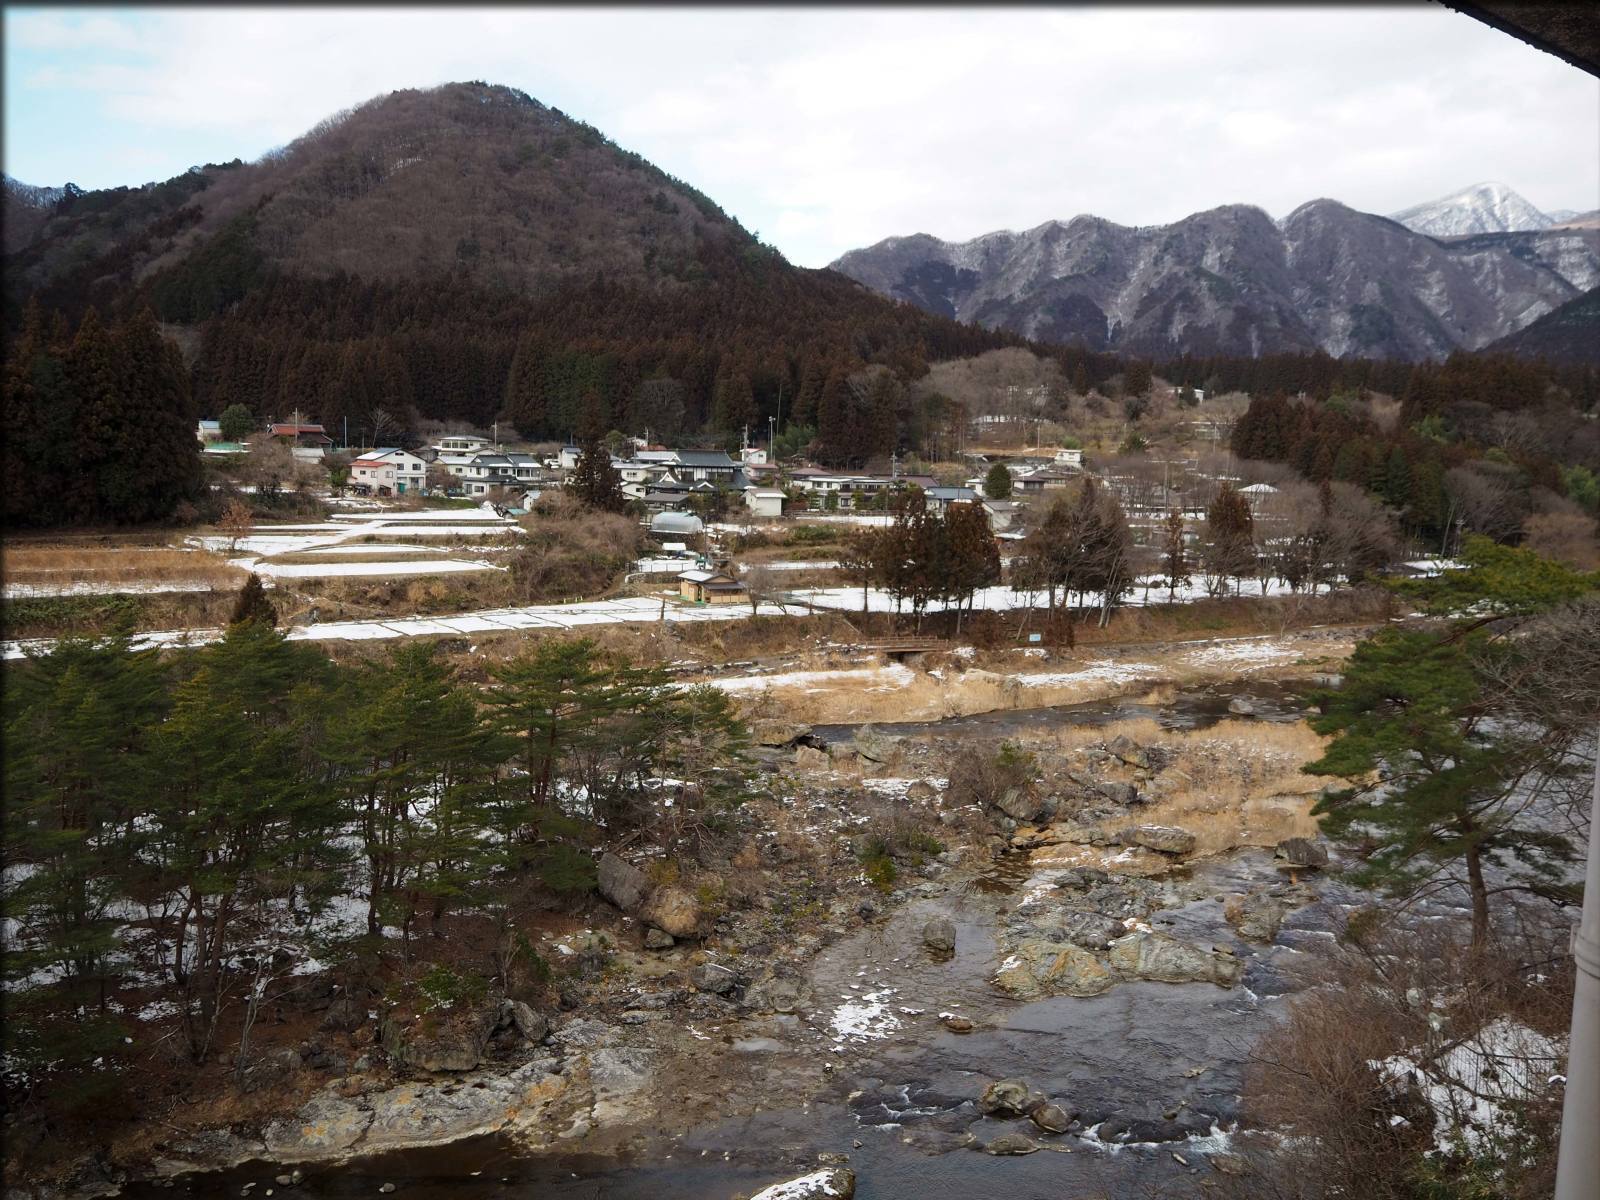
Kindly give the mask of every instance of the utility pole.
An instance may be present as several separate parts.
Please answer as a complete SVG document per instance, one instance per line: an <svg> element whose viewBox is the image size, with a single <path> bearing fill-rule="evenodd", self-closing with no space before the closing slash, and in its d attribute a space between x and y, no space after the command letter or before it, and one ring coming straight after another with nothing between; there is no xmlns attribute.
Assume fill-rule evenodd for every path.
<svg viewBox="0 0 1600 1200"><path fill-rule="evenodd" d="M1576 972L1564 1100L1554 1200L1593 1200L1600 1188L1600 1044L1600 844L1600 743L1597 748L1583 906L1579 926L1574 930L1572 946Z"/></svg>

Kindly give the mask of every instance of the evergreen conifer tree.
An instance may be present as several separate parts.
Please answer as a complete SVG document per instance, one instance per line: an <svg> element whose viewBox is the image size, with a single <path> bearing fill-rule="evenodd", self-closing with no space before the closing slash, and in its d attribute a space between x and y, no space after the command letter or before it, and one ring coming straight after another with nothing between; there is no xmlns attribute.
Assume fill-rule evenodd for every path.
<svg viewBox="0 0 1600 1200"><path fill-rule="evenodd" d="M230 625L246 622L258 622L268 629L276 628L278 617L276 607L268 596L258 576L252 572L241 589L229 621Z"/></svg>
<svg viewBox="0 0 1600 1200"><path fill-rule="evenodd" d="M1009 498L1012 492L1013 481L1010 472L1003 463L995 462L985 476L984 491L987 498L995 500L1004 500Z"/></svg>

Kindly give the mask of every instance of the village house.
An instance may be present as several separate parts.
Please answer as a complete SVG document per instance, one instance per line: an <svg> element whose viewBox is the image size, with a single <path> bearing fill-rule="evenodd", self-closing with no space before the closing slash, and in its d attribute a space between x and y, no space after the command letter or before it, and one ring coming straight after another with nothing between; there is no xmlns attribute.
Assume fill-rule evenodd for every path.
<svg viewBox="0 0 1600 1200"><path fill-rule="evenodd" d="M927 490L938 485L934 477L923 475L892 475L850 474L830 472L815 468L801 468L790 473L791 484L806 495L809 508L815 511L833 507L842 512L867 507L883 493L915 485Z"/></svg>
<svg viewBox="0 0 1600 1200"><path fill-rule="evenodd" d="M454 434L440 438L432 447L441 455L450 454L470 456L490 449L489 439L476 435Z"/></svg>
<svg viewBox="0 0 1600 1200"><path fill-rule="evenodd" d="M678 575L681 598L695 604L715 605L745 602L748 598L747 589L726 570L690 570Z"/></svg>
<svg viewBox="0 0 1600 1200"><path fill-rule="evenodd" d="M270 425L269 432L271 436L285 440L298 449L315 450L319 456L334 444L322 424L290 423L277 422Z"/></svg>
<svg viewBox="0 0 1600 1200"><path fill-rule="evenodd" d="M423 494L426 490L426 477L427 463L418 455L397 448L381 448L366 452L350 464L350 483L356 490L378 495Z"/></svg>
<svg viewBox="0 0 1600 1200"><path fill-rule="evenodd" d="M197 435L199 442L203 445L207 443L218 442L222 440L220 421L201 419L197 425Z"/></svg>
<svg viewBox="0 0 1600 1200"><path fill-rule="evenodd" d="M960 503L970 503L979 500L978 492L971 487L957 486L935 486L924 489L924 495L928 511L942 515L951 504Z"/></svg>
<svg viewBox="0 0 1600 1200"><path fill-rule="evenodd" d="M1083 477L1079 471L1063 467L1050 466L1016 477L1014 481L1014 491L1021 496L1032 496L1054 491L1066 490Z"/></svg>

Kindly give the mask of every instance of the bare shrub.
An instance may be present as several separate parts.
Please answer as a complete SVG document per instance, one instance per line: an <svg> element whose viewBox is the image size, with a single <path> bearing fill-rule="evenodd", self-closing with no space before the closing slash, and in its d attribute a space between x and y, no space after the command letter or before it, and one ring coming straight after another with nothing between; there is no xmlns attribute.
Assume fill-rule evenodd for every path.
<svg viewBox="0 0 1600 1200"><path fill-rule="evenodd" d="M947 793L950 803L958 805L976 805L981 809L993 805L1012 789L1033 789L1037 774L1037 762L1034 756L1011 742L1003 742L997 750L991 750L986 746L966 746L960 750L951 765Z"/></svg>
<svg viewBox="0 0 1600 1200"><path fill-rule="evenodd" d="M1320 966L1320 984L1292 1002L1288 1019L1255 1046L1244 1092L1245 1116L1280 1134L1270 1154L1255 1159L1255 1175L1231 1188L1233 1196L1303 1200L1357 1196L1378 1200L1413 1200L1420 1196L1482 1196L1526 1200L1550 1195L1560 1116L1560 1089L1546 1085L1553 1067L1546 1055L1486 1034L1491 1027L1525 1029L1536 1036L1563 1034L1571 989L1570 962L1543 932L1476 954L1449 930L1433 925L1418 933L1385 927L1387 919L1369 911L1355 914L1339 949ZM1470 1113L1434 1113L1418 1078L1441 1096L1444 1082L1470 1103L1480 1091L1515 1097L1501 1107L1502 1125L1479 1130L1471 1150L1447 1134L1436 1136L1435 1116L1446 1129ZM1387 1080L1372 1066L1396 1055L1417 1064L1404 1086L1394 1074ZM1488 1073L1459 1069L1463 1059L1482 1065Z"/></svg>
<svg viewBox="0 0 1600 1200"><path fill-rule="evenodd" d="M594 511L563 492L544 495L522 523L529 535L510 560L510 571L518 597L529 602L549 601L596 596L613 587L638 554L643 539L637 524L631 517Z"/></svg>

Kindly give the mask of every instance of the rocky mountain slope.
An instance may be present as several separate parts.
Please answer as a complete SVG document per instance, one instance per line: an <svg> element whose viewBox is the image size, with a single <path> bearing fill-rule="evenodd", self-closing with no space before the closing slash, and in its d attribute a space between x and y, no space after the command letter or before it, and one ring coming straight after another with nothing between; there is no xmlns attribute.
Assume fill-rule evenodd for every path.
<svg viewBox="0 0 1600 1200"><path fill-rule="evenodd" d="M1203 212L1166 226L1129 228L1090 215L951 244L923 234L890 239L840 257L833 268L887 295L934 312L1040 338L1145 354L1260 354L1321 348L1331 354L1422 359L1477 348L1515 331L1600 283L1600 236L1585 228L1484 234L1444 241L1419 234L1394 221L1323 199L1305 204L1277 224L1262 210L1241 204Z"/></svg>
<svg viewBox="0 0 1600 1200"><path fill-rule="evenodd" d="M1390 214L1391 219L1416 232L1439 238L1487 233L1540 230L1559 222L1557 218L1541 211L1505 184L1484 181L1449 195Z"/></svg>

